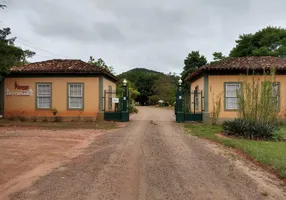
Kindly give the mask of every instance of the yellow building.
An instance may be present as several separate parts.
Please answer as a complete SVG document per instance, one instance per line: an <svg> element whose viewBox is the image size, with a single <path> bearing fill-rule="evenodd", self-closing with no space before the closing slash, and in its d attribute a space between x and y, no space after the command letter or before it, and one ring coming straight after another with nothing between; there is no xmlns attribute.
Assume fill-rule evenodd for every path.
<svg viewBox="0 0 286 200"><path fill-rule="evenodd" d="M74 118L84 120L94 120L103 119L103 110L112 111L116 108L112 101L106 101L105 91L115 91L118 80L115 76L106 70L87 63L80 60L47 60L49 61L38 62L16 67L12 67L9 74L1 81L0 89L1 93L0 110L0 114L5 118L21 116L29 118L50 118L56 116L61 117L65 120L73 120Z"/></svg>
<svg viewBox="0 0 286 200"><path fill-rule="evenodd" d="M202 112L202 117L204 122L209 123L210 121L210 115L213 111L213 106L218 96L221 96L222 108L219 116L219 120L222 121L236 118L238 114L237 110L238 108L238 102L237 91L241 86L243 80L243 76L250 72L250 73L255 72L255 80L262 82L264 77L262 75L265 69L269 69L273 67L276 69L276 89L278 93L280 113L279 114L280 120L286 122L286 60L278 57L271 57L267 56L265 57L248 57L230 58L201 67L187 77L186 81L190 82L191 100L190 105L197 105L195 106L191 106L191 112ZM201 101L195 96L199 93L197 91L201 92L203 97Z"/></svg>

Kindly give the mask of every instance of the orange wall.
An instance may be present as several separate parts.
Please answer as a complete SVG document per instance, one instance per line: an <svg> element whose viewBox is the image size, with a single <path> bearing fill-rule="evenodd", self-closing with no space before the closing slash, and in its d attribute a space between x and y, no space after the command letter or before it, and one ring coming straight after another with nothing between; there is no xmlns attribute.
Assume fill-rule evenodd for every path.
<svg viewBox="0 0 286 200"><path fill-rule="evenodd" d="M196 89L194 88L198 86L198 90L201 91L205 90L204 89L204 77L202 77L200 78L195 81L191 83L190 90L193 91ZM194 103L193 105L194 99L194 94L190 94L190 103L191 111L194 112ZM199 98L198 103L198 109L196 109L196 112L201 112L201 103L204 103L202 102L201 101L201 95L199 95L198 98Z"/></svg>
<svg viewBox="0 0 286 200"><path fill-rule="evenodd" d="M96 117L98 112L98 78L94 77L83 78L77 77L57 78L52 77L48 78L5 78L4 86L5 90L4 105L4 117L7 117L11 115L36 116L53 116L51 110L44 110L36 109L36 83L44 82L48 82L52 83L52 107L58 111L57 116L69 117L88 116L92 117ZM84 83L84 110L67 110L67 83L73 83L71 82L80 83ZM13 87L16 80L20 86L29 86L33 91L33 96L7 96L6 91L7 87L10 91L18 91Z"/></svg>
<svg viewBox="0 0 286 200"><path fill-rule="evenodd" d="M235 111L228 111L224 109L224 83L227 82L243 82L242 76L238 75L209 75L208 102L209 108L209 112L210 114L213 110L213 104L216 100L213 101L218 95L221 96L222 103L221 105L222 107L220 115L220 118L236 118L237 116L237 112ZM276 82L280 82L280 110L281 112L279 114L281 118L286 118L286 76L284 75L276 75ZM256 76L255 78L260 81L263 81L263 76ZM250 76L248 80L251 81L252 77Z"/></svg>
<svg viewBox="0 0 286 200"><path fill-rule="evenodd" d="M103 78L103 93L106 89L107 92L109 90L109 86L112 86L112 90L115 91L116 91L116 83L113 82L105 78ZM107 93L106 102L106 111L114 111L115 109L115 103L112 104L112 108L110 110L108 107L108 95ZM115 98L116 96L116 94L112 94L112 97Z"/></svg>

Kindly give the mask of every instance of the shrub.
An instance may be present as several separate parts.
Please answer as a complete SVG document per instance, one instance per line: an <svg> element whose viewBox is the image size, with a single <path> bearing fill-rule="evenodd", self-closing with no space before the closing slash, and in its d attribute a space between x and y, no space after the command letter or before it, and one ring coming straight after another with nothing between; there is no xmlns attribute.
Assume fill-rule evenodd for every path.
<svg viewBox="0 0 286 200"><path fill-rule="evenodd" d="M249 139L253 139L258 140L256 139L265 140L270 140L274 137L274 133L277 128L278 127L274 124L270 123L269 124L265 123L250 121L246 119L236 119L232 121L224 121L223 126L224 134L230 136L235 136L244 138Z"/></svg>
<svg viewBox="0 0 286 200"><path fill-rule="evenodd" d="M138 110L135 106L134 110L134 114L135 112L137 115L138 111Z"/></svg>
<svg viewBox="0 0 286 200"><path fill-rule="evenodd" d="M134 106L136 105L130 104L128 107L129 114L130 113L138 113L138 109Z"/></svg>
<svg viewBox="0 0 286 200"><path fill-rule="evenodd" d="M62 117L58 116L55 116L54 121L55 122L62 122L63 121Z"/></svg>

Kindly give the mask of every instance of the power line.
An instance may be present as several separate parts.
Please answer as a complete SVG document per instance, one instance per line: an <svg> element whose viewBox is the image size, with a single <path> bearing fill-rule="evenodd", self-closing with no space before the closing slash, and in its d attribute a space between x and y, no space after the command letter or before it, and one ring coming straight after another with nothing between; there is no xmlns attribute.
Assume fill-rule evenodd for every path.
<svg viewBox="0 0 286 200"><path fill-rule="evenodd" d="M49 58L54 58L56 57L45 55L41 55L43 54L36 53L35 57L36 56L37 56Z"/></svg>
<svg viewBox="0 0 286 200"><path fill-rule="evenodd" d="M51 55L56 56L62 57L69 58L69 57L63 55L57 54L54 53L44 49L37 47L34 46L20 39L19 39L21 42L18 41L19 43L23 45L25 45L29 47L38 50L36 51L41 51L47 53ZM18 38L16 39L18 40Z"/></svg>
<svg viewBox="0 0 286 200"><path fill-rule="evenodd" d="M70 57L58 54L56 54L47 50L42 48L36 47L27 42L22 39L17 38L16 42L17 42L23 45L27 46L36 50L36 51L40 51L44 52L53 56L62 57L69 58L70 60Z"/></svg>

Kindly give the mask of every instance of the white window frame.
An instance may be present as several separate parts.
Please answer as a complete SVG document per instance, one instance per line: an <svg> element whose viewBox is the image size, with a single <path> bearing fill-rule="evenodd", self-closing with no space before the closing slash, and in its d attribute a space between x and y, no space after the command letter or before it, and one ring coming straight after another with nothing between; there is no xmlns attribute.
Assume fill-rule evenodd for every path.
<svg viewBox="0 0 286 200"><path fill-rule="evenodd" d="M280 110L280 82L272 82L272 99L277 102L277 109ZM274 91L275 86L277 86L277 91ZM264 81L262 84L265 83Z"/></svg>
<svg viewBox="0 0 286 200"><path fill-rule="evenodd" d="M84 108L84 84L82 83L68 83L68 109L83 110ZM76 85L81 86L81 91L79 95L71 95L70 93L70 89L72 85ZM82 105L79 107L71 107L71 99L74 98L81 98L82 100Z"/></svg>
<svg viewBox="0 0 286 200"><path fill-rule="evenodd" d="M224 101L225 99L224 105L225 103L225 110L238 110L239 103L238 100L238 94L237 94L238 92L236 91L235 95L228 95L228 87L231 86L238 86L240 90L241 88L241 83L237 82L227 82L226 84L225 82L225 87L224 91L225 93L225 97ZM229 99L237 99L237 106L233 107L229 107L228 102L227 100Z"/></svg>
<svg viewBox="0 0 286 200"><path fill-rule="evenodd" d="M199 86L196 86L194 92L194 99L195 109L198 110L199 110Z"/></svg>
<svg viewBox="0 0 286 200"><path fill-rule="evenodd" d="M275 101L277 102L277 107L280 111L280 82L273 82L273 87L272 85L273 89L272 87L272 98L276 100ZM275 87L276 85L277 87L277 91L275 91L273 90Z"/></svg>
<svg viewBox="0 0 286 200"><path fill-rule="evenodd" d="M39 109L51 109L52 105L52 84L50 83L37 83L36 86L36 108ZM38 86L49 86L50 88L50 94L46 95L48 94L40 94L39 89L40 87ZM40 105L39 100L41 98L48 98L50 99L50 103L49 107L45 107Z"/></svg>

